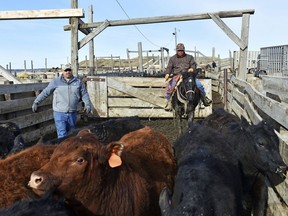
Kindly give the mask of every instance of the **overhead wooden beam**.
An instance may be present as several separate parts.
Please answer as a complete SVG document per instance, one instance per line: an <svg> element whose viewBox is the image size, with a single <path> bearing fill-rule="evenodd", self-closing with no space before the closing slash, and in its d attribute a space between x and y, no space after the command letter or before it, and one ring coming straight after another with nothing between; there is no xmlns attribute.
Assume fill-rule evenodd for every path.
<svg viewBox="0 0 288 216"><path fill-rule="evenodd" d="M8 11L0 11L0 20L11 20L30 19L39 19L66 18L76 17L81 18L79 17L84 17L84 9L80 9L76 8L78 9L60 9L40 10L28 10Z"/></svg>
<svg viewBox="0 0 288 216"><path fill-rule="evenodd" d="M92 32L92 29L88 28L84 29L79 29L79 32L80 30L83 34L87 35ZM79 25L84 24L86 23L81 19L79 19Z"/></svg>
<svg viewBox="0 0 288 216"><path fill-rule="evenodd" d="M124 20L113 20L109 21L109 26L116 26L131 25L146 24L159 23L168 22L185 21L196 20L211 19L209 15L209 14L213 14L217 15L221 18L223 18L242 17L243 14L254 14L255 10L253 9L249 9L245 10L225 11L213 12L209 13L189 14L183 15L163 16L153 17L139 18ZM94 22L92 23L88 23L79 25L79 28L96 28L102 24L104 22ZM66 25L65 27L64 25L64 30L71 30L71 29L70 25Z"/></svg>
<svg viewBox="0 0 288 216"><path fill-rule="evenodd" d="M95 29L89 34L85 37L79 42L79 49L83 47L85 45L95 37L99 34L109 25L109 21L107 20L100 25L100 26Z"/></svg>
<svg viewBox="0 0 288 216"><path fill-rule="evenodd" d="M238 45L241 49L245 49L246 48L245 46L239 37L224 23L218 15L209 13L208 14L211 18L224 32L228 37Z"/></svg>

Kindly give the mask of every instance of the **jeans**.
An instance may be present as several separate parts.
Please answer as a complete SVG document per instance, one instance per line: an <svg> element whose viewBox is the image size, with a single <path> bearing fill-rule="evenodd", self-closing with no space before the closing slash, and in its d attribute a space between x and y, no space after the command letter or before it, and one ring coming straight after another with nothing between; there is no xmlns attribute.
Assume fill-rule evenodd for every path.
<svg viewBox="0 0 288 216"><path fill-rule="evenodd" d="M204 95L205 97L206 95L206 93L204 87L200 81L196 78L196 80L195 78L196 84L199 89ZM173 78L168 84L168 89L171 89L175 82L175 81ZM169 100L170 100L171 95L170 94L166 92L166 99Z"/></svg>
<svg viewBox="0 0 288 216"><path fill-rule="evenodd" d="M196 79L196 84L197 86L204 95L205 97L206 95L206 93L204 87L200 81L196 78L195 81Z"/></svg>
<svg viewBox="0 0 288 216"><path fill-rule="evenodd" d="M58 139L59 138L61 138L67 136L70 130L75 128L77 119L77 112L67 113L62 112L58 112L54 111L54 119L57 132Z"/></svg>

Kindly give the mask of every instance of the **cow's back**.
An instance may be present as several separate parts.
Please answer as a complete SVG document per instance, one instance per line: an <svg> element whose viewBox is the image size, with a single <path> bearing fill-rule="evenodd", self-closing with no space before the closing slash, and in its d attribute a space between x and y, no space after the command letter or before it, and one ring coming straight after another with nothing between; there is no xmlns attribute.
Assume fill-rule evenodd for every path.
<svg viewBox="0 0 288 216"><path fill-rule="evenodd" d="M125 144L125 150L123 153L123 157L125 154L125 152L129 152L126 158L130 163L134 163L139 171L147 174L146 180L151 184L154 196L151 196L152 200L150 200L153 207L159 209L158 204L158 198L160 193L162 189L166 187L172 189L174 184L174 176L176 172L176 159L174 155L173 149L170 143L165 136L161 133L152 129L152 128L146 126L142 129L129 133L122 137L120 141ZM136 161L129 161L129 158L134 160ZM133 155L133 157L129 157L128 155Z"/></svg>
<svg viewBox="0 0 288 216"><path fill-rule="evenodd" d="M241 215L242 209L242 205L241 201L242 197L241 171L237 159L234 154L226 139L217 132L211 129L194 123L189 125L190 129L179 138L176 141L174 145L178 168L177 174L175 180L175 185L173 190L172 202L170 206L167 198L164 197L168 195L162 192L160 199L160 207L167 213L162 215L205 215L209 216L216 215Z"/></svg>
<svg viewBox="0 0 288 216"><path fill-rule="evenodd" d="M7 207L19 200L32 198L36 197L31 188L28 187L28 183L32 172L38 169L48 162L54 150L55 146L49 145L37 144L20 152L10 155L6 159L0 160L0 183L0 208Z"/></svg>

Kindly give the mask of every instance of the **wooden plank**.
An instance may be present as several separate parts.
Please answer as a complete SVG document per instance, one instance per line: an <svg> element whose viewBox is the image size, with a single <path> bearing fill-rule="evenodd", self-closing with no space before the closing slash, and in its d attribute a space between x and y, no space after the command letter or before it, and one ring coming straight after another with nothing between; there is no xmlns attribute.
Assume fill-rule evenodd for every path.
<svg viewBox="0 0 288 216"><path fill-rule="evenodd" d="M30 83L28 84L21 84L5 85L1 85L0 92L0 94L7 94L18 93L34 91L43 90L46 86L47 88L48 83Z"/></svg>
<svg viewBox="0 0 288 216"><path fill-rule="evenodd" d="M11 81L15 84L19 84L23 83L14 76L7 70L0 65L0 75L7 79L9 81Z"/></svg>
<svg viewBox="0 0 288 216"><path fill-rule="evenodd" d="M153 93L158 96L164 98L165 96L165 89L163 88L142 88L141 90L147 94L151 94ZM131 95L126 94L115 89L111 88L108 87L108 97L112 97L110 96L117 97L131 97Z"/></svg>
<svg viewBox="0 0 288 216"><path fill-rule="evenodd" d="M189 14L181 15L165 16L149 17L141 18L137 18L125 20L110 20L110 25L108 26L115 26L132 25L147 24L156 23L171 22L182 21L201 20L206 19L210 19L210 16L206 13L200 13L196 14ZM253 9L249 9L245 10L223 11L214 12L210 12L217 15L221 18L238 17L242 17L242 15L247 13L250 14L254 14L255 10ZM97 28L100 24L101 26L102 22L96 22L92 23L87 23L79 26L79 28ZM64 30L70 30L70 26L69 25L65 26L64 25Z"/></svg>
<svg viewBox="0 0 288 216"><path fill-rule="evenodd" d="M220 73L214 73L216 72L210 73L212 72L205 71L205 77L210 78L214 80L218 80L220 75Z"/></svg>
<svg viewBox="0 0 288 216"><path fill-rule="evenodd" d="M244 99L245 95L236 88L234 87L231 91L233 98L236 99L242 106L244 103Z"/></svg>
<svg viewBox="0 0 288 216"><path fill-rule="evenodd" d="M93 31L89 28L85 28L87 29L79 29L79 32L80 30L83 34L87 35ZM86 23L81 19L79 19L79 25L84 24Z"/></svg>
<svg viewBox="0 0 288 216"><path fill-rule="evenodd" d="M109 117L121 117L134 116L136 115L140 117L147 118L172 118L173 116L173 112L171 111L165 111L164 109L158 108L152 108L154 107L142 109L134 108L136 109L130 108L121 108L117 107L119 108L109 108ZM207 116L207 114L201 110L200 112L195 111L195 118L203 118ZM206 116L203 116L203 112L204 114Z"/></svg>
<svg viewBox="0 0 288 216"><path fill-rule="evenodd" d="M108 98L108 104L109 108L114 107L121 107L140 108L140 107L145 108L145 107L147 108L158 107L148 102L141 100L137 98Z"/></svg>
<svg viewBox="0 0 288 216"><path fill-rule="evenodd" d="M85 37L79 42L79 49L80 49L88 43L95 37L108 27L109 23L109 21L107 20L105 20L102 25L101 25L95 29Z"/></svg>
<svg viewBox="0 0 288 216"><path fill-rule="evenodd" d="M217 14L209 13L208 14L211 18L224 32L228 37L238 45L241 49L245 49L245 45L237 35L225 24ZM221 68L223 69L222 66Z"/></svg>
<svg viewBox="0 0 288 216"><path fill-rule="evenodd" d="M151 108L158 108L158 107L148 102L135 98L108 98L109 112L110 113L111 108L146 108L144 109ZM202 104L201 108L198 106L195 111L195 116L198 117L206 117L212 113L212 107L210 110L210 107L204 107Z"/></svg>
<svg viewBox="0 0 288 216"><path fill-rule="evenodd" d="M160 108L140 109L121 108L110 108L109 111L109 117L123 117L134 116L138 116L142 118L169 118L173 117L173 112L164 111L166 110Z"/></svg>
<svg viewBox="0 0 288 216"><path fill-rule="evenodd" d="M88 76L87 79L87 90L89 94L90 99L93 106L92 111L93 114L97 116L104 117L108 117L108 113L107 90L107 77L97 77L98 81L94 80L94 77L92 76Z"/></svg>
<svg viewBox="0 0 288 216"><path fill-rule="evenodd" d="M251 99L256 106L263 111L269 116L282 125L286 128L288 128L288 118L283 118L283 116L287 116L288 110L288 105L283 103L280 103L271 99L266 97L260 93L252 86L248 83L242 80L234 78L230 79L234 84L245 88L246 92L248 93L251 98Z"/></svg>
<svg viewBox="0 0 288 216"><path fill-rule="evenodd" d="M240 119L243 112L244 112L241 106L234 100L232 100L231 107L234 113L235 113Z"/></svg>
<svg viewBox="0 0 288 216"><path fill-rule="evenodd" d="M212 91L217 92L219 91L219 87L217 86L212 86Z"/></svg>
<svg viewBox="0 0 288 216"><path fill-rule="evenodd" d="M34 125L45 122L45 121L52 120L53 118L53 113L52 109L51 109L31 114L7 120L2 122L10 122L10 121L18 125L20 129L32 126L33 125Z"/></svg>
<svg viewBox="0 0 288 216"><path fill-rule="evenodd" d="M288 164L288 137L286 133L286 135L283 135L283 133L278 133L276 130L275 132L279 138L280 143L279 148L281 155L286 164ZM285 132L287 133L287 131ZM288 189L288 186L287 187Z"/></svg>
<svg viewBox="0 0 288 216"><path fill-rule="evenodd" d="M245 47L244 49L240 47L239 65L238 69L239 68L237 76L238 77L241 79L246 80L247 66L248 47L249 30L250 20L250 14L243 14L242 20L241 35L241 41L244 47Z"/></svg>
<svg viewBox="0 0 288 216"><path fill-rule="evenodd" d="M217 86L218 87L220 83L218 80L213 80L212 78L212 86Z"/></svg>
<svg viewBox="0 0 288 216"><path fill-rule="evenodd" d="M125 83L126 84L135 87L156 87L165 88L167 84L167 83L164 78L160 78L142 77L113 77L114 80Z"/></svg>
<svg viewBox="0 0 288 216"><path fill-rule="evenodd" d="M267 114L267 115L272 117L273 119L286 128L288 128L288 118L283 118L283 116L287 117L288 109L288 105L283 103L280 103L271 99L266 97L260 93L253 87L251 85L247 84L245 89L250 96L255 105Z"/></svg>
<svg viewBox="0 0 288 216"><path fill-rule="evenodd" d="M262 121L262 118L261 117L254 108L252 104L247 97L246 95L244 102L244 108L247 113L248 113L249 118L253 124L257 124Z"/></svg>
<svg viewBox="0 0 288 216"><path fill-rule="evenodd" d="M109 87L113 88L130 95L134 97L140 98L141 100L146 101L157 106L164 108L167 102L166 99L161 98L156 95L152 94L148 95L144 93L143 92L141 89L136 89L124 83L117 81L111 77L108 78L108 83L107 83Z"/></svg>
<svg viewBox="0 0 288 216"><path fill-rule="evenodd" d="M84 16L84 10L82 9L51 9L49 10L27 10L7 11L0 11L0 20L11 20L30 19L40 19L65 18L69 18L74 17L83 18Z"/></svg>
<svg viewBox="0 0 288 216"><path fill-rule="evenodd" d="M269 187L268 190L268 207L272 214L272 215L283 216L287 216L288 214L288 208L280 203L280 202L277 196L273 190L273 189Z"/></svg>
<svg viewBox="0 0 288 216"><path fill-rule="evenodd" d="M35 97L28 97L30 98L26 98L14 100L4 101L0 101L0 114L10 113L18 111L27 109L31 109L33 103L35 99ZM50 104L52 104L52 96L51 96L48 98L39 105L39 107L42 106Z"/></svg>

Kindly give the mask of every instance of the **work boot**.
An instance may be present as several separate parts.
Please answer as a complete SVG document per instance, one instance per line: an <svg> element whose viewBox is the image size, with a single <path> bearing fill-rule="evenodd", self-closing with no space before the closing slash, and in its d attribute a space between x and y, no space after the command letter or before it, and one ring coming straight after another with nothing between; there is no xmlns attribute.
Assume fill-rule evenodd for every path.
<svg viewBox="0 0 288 216"><path fill-rule="evenodd" d="M202 91L200 94L201 95L201 99L203 103L204 106L210 106L210 105L212 102L211 98L210 100L207 96L206 97Z"/></svg>
<svg viewBox="0 0 288 216"><path fill-rule="evenodd" d="M164 106L164 110L169 111L173 110L172 109L172 103L170 99L168 102L167 100L167 103L165 107Z"/></svg>

